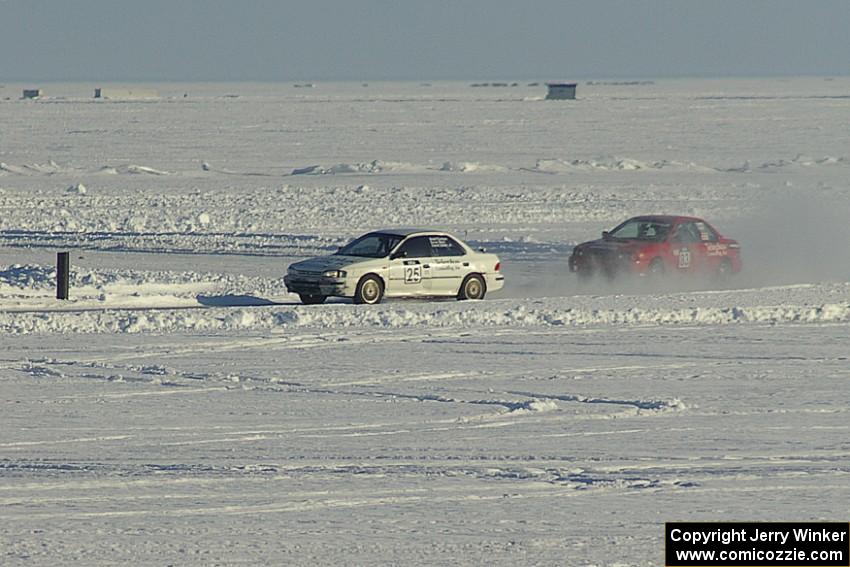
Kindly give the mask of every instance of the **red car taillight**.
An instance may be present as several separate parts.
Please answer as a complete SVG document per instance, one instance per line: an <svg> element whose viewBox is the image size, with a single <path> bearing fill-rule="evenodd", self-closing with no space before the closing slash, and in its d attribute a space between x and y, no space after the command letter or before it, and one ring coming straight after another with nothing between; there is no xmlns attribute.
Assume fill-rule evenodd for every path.
<svg viewBox="0 0 850 567"><path fill-rule="evenodd" d="M500 271L501 263L499 262L496 263L494 271L498 272Z"/></svg>

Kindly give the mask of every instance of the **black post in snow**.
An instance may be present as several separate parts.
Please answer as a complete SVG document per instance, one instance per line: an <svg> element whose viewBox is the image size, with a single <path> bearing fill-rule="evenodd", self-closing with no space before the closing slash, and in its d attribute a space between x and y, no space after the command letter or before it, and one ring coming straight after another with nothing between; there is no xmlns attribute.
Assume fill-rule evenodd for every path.
<svg viewBox="0 0 850 567"><path fill-rule="evenodd" d="M56 293L56 298L60 300L67 300L69 297L69 281L70 267L69 252L59 252L57 255L57 269L56 282L57 286Z"/></svg>

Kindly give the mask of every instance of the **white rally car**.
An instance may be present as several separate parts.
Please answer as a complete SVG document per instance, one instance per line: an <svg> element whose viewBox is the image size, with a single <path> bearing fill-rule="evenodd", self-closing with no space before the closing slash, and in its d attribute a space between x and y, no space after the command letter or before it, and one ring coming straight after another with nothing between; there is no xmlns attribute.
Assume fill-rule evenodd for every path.
<svg viewBox="0 0 850 567"><path fill-rule="evenodd" d="M455 297L459 299L482 299L487 291L494 291L503 288L504 278L500 271L500 261L496 255L475 251L454 236L440 231L409 229L390 229L368 233L354 240L332 255L313 258L290 265L284 281L289 292L298 294L304 304L319 304L330 296L353 298L355 303L377 304L385 297Z"/></svg>

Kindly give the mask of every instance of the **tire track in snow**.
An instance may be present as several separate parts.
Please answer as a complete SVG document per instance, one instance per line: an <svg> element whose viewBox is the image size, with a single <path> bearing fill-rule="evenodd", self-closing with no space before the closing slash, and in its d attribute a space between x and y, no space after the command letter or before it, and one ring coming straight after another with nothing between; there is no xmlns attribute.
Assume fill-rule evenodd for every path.
<svg viewBox="0 0 850 567"><path fill-rule="evenodd" d="M103 436L79 438L55 440L29 441L9 442L0 442L0 447L12 450L19 449L23 449L34 446L74 444L85 443L95 443L107 441L125 441L135 437L131 435L114 435L112 436Z"/></svg>
<svg viewBox="0 0 850 567"><path fill-rule="evenodd" d="M323 387L338 386L369 386L391 382L396 383L429 381L460 379L472 377L482 377L488 375L488 373L482 372L442 372L409 376L397 375L388 375L344 382L333 382L322 384Z"/></svg>
<svg viewBox="0 0 850 567"><path fill-rule="evenodd" d="M656 399L644 400L639 399L631 400L591 397L569 394L543 394L531 392L517 391L507 391L508 394L525 396L536 399L551 400L592 404L608 404L620 406L628 406L636 408L638 410L661 411L666 411L670 410L681 411L688 408L682 401L677 398L666 400L660 400Z"/></svg>
<svg viewBox="0 0 850 567"><path fill-rule="evenodd" d="M224 337L220 340L194 342L188 346L180 347L149 348L143 351L85 358L80 360L87 362L101 362L155 358L168 358L186 355L195 355L251 349L266 349L272 346L277 350L321 348L335 348L368 344L388 344L408 342L423 342L423 335L421 329L406 334L393 330L372 329L368 330L353 329L340 332L316 332L292 335L279 330L271 332L282 336L242 337L235 339ZM458 336L457 331L438 331L428 330L426 337L443 337ZM483 329L475 332L486 333ZM518 333L522 331L512 331Z"/></svg>
<svg viewBox="0 0 850 567"><path fill-rule="evenodd" d="M190 508L173 508L120 510L92 512L80 511L43 512L27 510L20 514L0 514L0 520L15 521L25 514L28 519L41 520L55 518L74 518L81 519L165 516L171 517L216 516L234 516L300 513L315 510L409 505L425 502L432 504L490 501L498 501L511 497L505 494L503 485L496 483L491 485L451 487L439 486L413 490L417 494L407 494L391 490L374 492L355 498L344 492L338 497L307 499L300 502L201 506ZM521 498L543 498L574 497L583 493L572 488L564 489L553 489L551 485L538 483L527 483L522 486ZM116 504L123 502L121 498L116 498Z"/></svg>

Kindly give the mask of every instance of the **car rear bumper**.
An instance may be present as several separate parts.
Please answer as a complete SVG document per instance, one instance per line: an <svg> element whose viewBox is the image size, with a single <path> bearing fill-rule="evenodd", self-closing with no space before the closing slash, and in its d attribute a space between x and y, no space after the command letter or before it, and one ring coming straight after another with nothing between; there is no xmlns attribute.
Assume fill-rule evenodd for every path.
<svg viewBox="0 0 850 567"><path fill-rule="evenodd" d="M498 291L504 287L505 276L498 272L496 273L485 274L485 282L487 287L487 291Z"/></svg>
<svg viewBox="0 0 850 567"><path fill-rule="evenodd" d="M729 265L729 273L732 275L736 275L740 273L743 268L743 264L740 258L728 257Z"/></svg>

